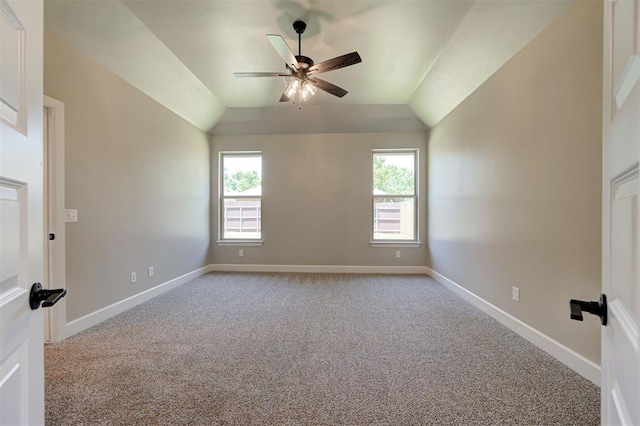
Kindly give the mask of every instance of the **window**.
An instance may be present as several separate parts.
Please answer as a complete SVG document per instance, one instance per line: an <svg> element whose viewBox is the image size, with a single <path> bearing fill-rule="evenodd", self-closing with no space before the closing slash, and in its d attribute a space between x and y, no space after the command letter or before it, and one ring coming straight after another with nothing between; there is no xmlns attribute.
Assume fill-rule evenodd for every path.
<svg viewBox="0 0 640 426"><path fill-rule="evenodd" d="M417 242L417 168L418 150L373 150L373 242Z"/></svg>
<svg viewBox="0 0 640 426"><path fill-rule="evenodd" d="M262 156L260 152L234 152L232 153L220 153L219 179L220 183L220 212L219 217L220 241L261 240L261 227L262 165Z"/></svg>

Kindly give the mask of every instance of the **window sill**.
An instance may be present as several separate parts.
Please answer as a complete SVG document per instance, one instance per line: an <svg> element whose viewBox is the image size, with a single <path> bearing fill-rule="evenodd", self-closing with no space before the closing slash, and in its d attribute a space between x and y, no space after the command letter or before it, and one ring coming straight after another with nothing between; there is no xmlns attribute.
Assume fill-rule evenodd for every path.
<svg viewBox="0 0 640 426"><path fill-rule="evenodd" d="M401 248L399 247L412 248L416 248L422 246L422 242L410 241L405 242L401 241L370 241L371 247L394 247Z"/></svg>
<svg viewBox="0 0 640 426"><path fill-rule="evenodd" d="M263 240L219 240L215 242L219 246L234 246L255 247L259 247L263 246Z"/></svg>

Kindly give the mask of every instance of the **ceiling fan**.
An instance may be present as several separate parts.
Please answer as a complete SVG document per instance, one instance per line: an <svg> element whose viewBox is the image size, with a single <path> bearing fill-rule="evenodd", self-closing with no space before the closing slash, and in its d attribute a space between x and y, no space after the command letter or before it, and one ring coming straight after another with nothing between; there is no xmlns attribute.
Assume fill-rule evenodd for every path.
<svg viewBox="0 0 640 426"><path fill-rule="evenodd" d="M240 77L287 77L292 79L280 98L280 102L287 102L291 100L295 102L306 101L320 89L335 96L342 98L349 92L344 89L319 78L314 75L339 69L362 62L361 58L357 52L349 53L317 64L310 58L301 54L301 36L306 28L306 23L300 20L293 22L293 27L298 35L299 48L298 55L294 55L281 35L273 34L266 34L267 38L280 56L284 59L286 66L286 72L236 72L233 76Z"/></svg>

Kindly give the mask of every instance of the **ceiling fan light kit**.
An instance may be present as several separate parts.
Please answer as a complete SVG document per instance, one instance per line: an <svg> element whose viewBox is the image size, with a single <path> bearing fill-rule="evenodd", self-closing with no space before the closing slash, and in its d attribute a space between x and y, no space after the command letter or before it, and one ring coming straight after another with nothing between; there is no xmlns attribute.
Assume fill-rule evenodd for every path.
<svg viewBox="0 0 640 426"><path fill-rule="evenodd" d="M300 80L298 79L293 79L289 85L288 86L284 93L287 98L291 99L295 96L298 91L300 87Z"/></svg>
<svg viewBox="0 0 640 426"><path fill-rule="evenodd" d="M358 53L354 52L322 62L316 65L312 59L301 54L301 36L306 28L306 23L300 20L293 22L293 27L298 35L298 55L294 55L282 37L276 34L266 34L267 38L286 64L286 72L245 72L233 73L237 77L286 77L293 78L280 98L280 102L292 101L299 105L312 97L320 89L328 93L341 98L345 96L348 92L344 89L316 77L314 75L342 68L362 62Z"/></svg>
<svg viewBox="0 0 640 426"><path fill-rule="evenodd" d="M300 91L300 97L302 101L306 101L307 100L311 97L317 92L317 88L311 83L307 80L302 84L302 88Z"/></svg>

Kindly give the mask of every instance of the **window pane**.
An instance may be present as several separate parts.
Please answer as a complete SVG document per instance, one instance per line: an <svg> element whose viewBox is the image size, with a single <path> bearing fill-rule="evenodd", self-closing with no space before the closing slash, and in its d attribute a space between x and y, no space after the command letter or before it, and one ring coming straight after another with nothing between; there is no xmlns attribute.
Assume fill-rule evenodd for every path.
<svg viewBox="0 0 640 426"><path fill-rule="evenodd" d="M392 153L374 153L373 158L373 195L415 195L415 152L394 152Z"/></svg>
<svg viewBox="0 0 640 426"><path fill-rule="evenodd" d="M261 198L256 198L252 199L246 198L236 199L238 198L225 198L223 201L221 219L222 217L222 239L261 239Z"/></svg>
<svg viewBox="0 0 640 426"><path fill-rule="evenodd" d="M373 218L374 240L415 240L414 229L415 231L414 220L415 209L414 202L414 198L374 198L373 209Z"/></svg>
<svg viewBox="0 0 640 426"><path fill-rule="evenodd" d="M233 155L227 154L222 156L223 176L223 194L226 196L230 195L257 196L261 195L261 155Z"/></svg>

